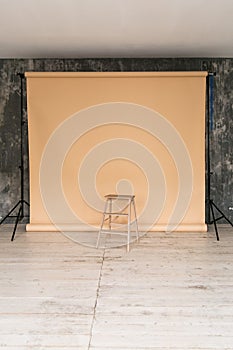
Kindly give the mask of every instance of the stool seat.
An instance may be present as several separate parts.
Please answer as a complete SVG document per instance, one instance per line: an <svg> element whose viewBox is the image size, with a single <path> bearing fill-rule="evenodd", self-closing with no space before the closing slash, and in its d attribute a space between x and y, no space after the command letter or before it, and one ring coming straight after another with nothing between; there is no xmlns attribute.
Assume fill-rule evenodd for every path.
<svg viewBox="0 0 233 350"><path fill-rule="evenodd" d="M135 198L135 195L125 195L111 194L107 194L109 195L105 195L105 198L119 199L123 198L121 199L125 198L128 199Z"/></svg>
<svg viewBox="0 0 233 350"><path fill-rule="evenodd" d="M136 227L136 236L137 242L139 237L135 201L135 195L119 194L106 194L105 197L105 204L101 224L97 240L96 246L98 249L100 237L101 234L114 234L123 235L127 236L127 251L129 251L129 248L131 236L131 227L134 223ZM116 219L119 217L126 217L127 221L127 227L127 231L113 229L112 224L113 223L112 216ZM108 221L108 229L104 228L105 221ZM125 226L126 224L118 223L113 222L119 226ZM132 210L134 215L134 222L131 221L132 217ZM122 202L122 205L118 204Z"/></svg>

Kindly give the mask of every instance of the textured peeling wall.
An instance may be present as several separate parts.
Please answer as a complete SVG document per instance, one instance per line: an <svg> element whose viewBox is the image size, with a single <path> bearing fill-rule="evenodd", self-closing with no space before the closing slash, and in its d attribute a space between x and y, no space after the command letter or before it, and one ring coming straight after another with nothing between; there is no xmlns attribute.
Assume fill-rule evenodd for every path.
<svg viewBox="0 0 233 350"><path fill-rule="evenodd" d="M210 137L211 145L211 168L213 172L211 183L211 191L214 201L225 213L232 222L233 220L233 211L229 210L229 207L233 207L233 201L232 197L233 187L233 158L232 154L233 144L233 59L190 59L185 58L153 59L140 59L127 58L123 59L11 59L0 60L0 145L1 149L0 158L0 216L4 217L20 198L20 173L19 169L20 161L20 80L16 72L35 71L189 71L204 70L216 72L216 76L214 79L214 129L211 133ZM25 199L28 200L29 194L28 161L27 134L27 126L25 123L24 132L24 153L25 175ZM24 114L26 119L26 107Z"/></svg>

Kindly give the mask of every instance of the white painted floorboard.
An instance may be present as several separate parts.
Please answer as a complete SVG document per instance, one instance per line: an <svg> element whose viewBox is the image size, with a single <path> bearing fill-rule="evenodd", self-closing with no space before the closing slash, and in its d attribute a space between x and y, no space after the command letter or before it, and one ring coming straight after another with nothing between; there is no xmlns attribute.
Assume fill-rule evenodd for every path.
<svg viewBox="0 0 233 350"><path fill-rule="evenodd" d="M2 225L0 229L0 348L7 350L67 350L71 349L84 350L167 350L233 350L233 229L228 226L219 226L220 242L217 242L213 231L206 233L151 233L141 238L139 243L132 244L128 254L125 247L101 250L77 244L58 233L26 233L23 226L20 226L14 242L10 242L12 226Z"/></svg>

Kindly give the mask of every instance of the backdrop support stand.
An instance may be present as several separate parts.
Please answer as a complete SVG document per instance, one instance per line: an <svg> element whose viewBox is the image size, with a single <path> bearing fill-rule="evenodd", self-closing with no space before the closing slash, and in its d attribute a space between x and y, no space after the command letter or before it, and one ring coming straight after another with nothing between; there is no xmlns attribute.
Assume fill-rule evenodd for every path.
<svg viewBox="0 0 233 350"><path fill-rule="evenodd" d="M214 224L215 233L216 235L217 241L219 241L219 236L218 232L217 221L218 221L223 218L233 227L233 224L214 202L211 198L211 175L213 174L211 170L210 163L210 133L213 129L213 80L215 73L210 73L208 74L207 83L207 111L208 109L207 116L207 197L206 201L207 209L207 224L212 225L210 224ZM217 211L221 216L217 217L216 218L215 212Z"/></svg>
<svg viewBox="0 0 233 350"><path fill-rule="evenodd" d="M19 201L16 204L0 222L0 226L7 218L13 217L16 218L11 240L12 242L14 239L15 235L19 221L21 221L24 217L28 217L28 215L25 215L24 210L25 205L29 207L30 206L28 202L24 199L24 173L23 144L23 129L25 122L24 118L23 99L23 84L24 74L22 73L17 73L17 74L20 78L20 85L21 101L20 126L20 163L19 167L20 171L20 192L21 196ZM16 209L18 207L18 211L16 216L11 215Z"/></svg>

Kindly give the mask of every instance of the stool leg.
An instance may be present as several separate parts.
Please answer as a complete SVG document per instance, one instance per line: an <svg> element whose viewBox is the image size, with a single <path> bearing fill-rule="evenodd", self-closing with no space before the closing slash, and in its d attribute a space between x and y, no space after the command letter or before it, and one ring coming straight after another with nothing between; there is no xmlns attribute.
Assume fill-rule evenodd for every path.
<svg viewBox="0 0 233 350"><path fill-rule="evenodd" d="M109 231L111 231L111 228L112 216L113 215L109 214ZM109 213L113 212L112 211L112 199L110 199L109 202Z"/></svg>
<svg viewBox="0 0 233 350"><path fill-rule="evenodd" d="M104 223L105 219L105 215L107 207L107 201L105 202L104 211L102 217L102 219L100 229L98 235L96 244L96 248L98 248L99 244L99 241L102 230Z"/></svg>
<svg viewBox="0 0 233 350"><path fill-rule="evenodd" d="M134 211L135 221L136 227L136 231L137 243L139 238L138 227L137 216L136 211L136 207L134 199L133 200L133 205Z"/></svg>
<svg viewBox="0 0 233 350"><path fill-rule="evenodd" d="M128 228L127 243L127 252L129 252L129 248L131 235L131 230L130 232L131 228L131 199L130 202L128 209Z"/></svg>

